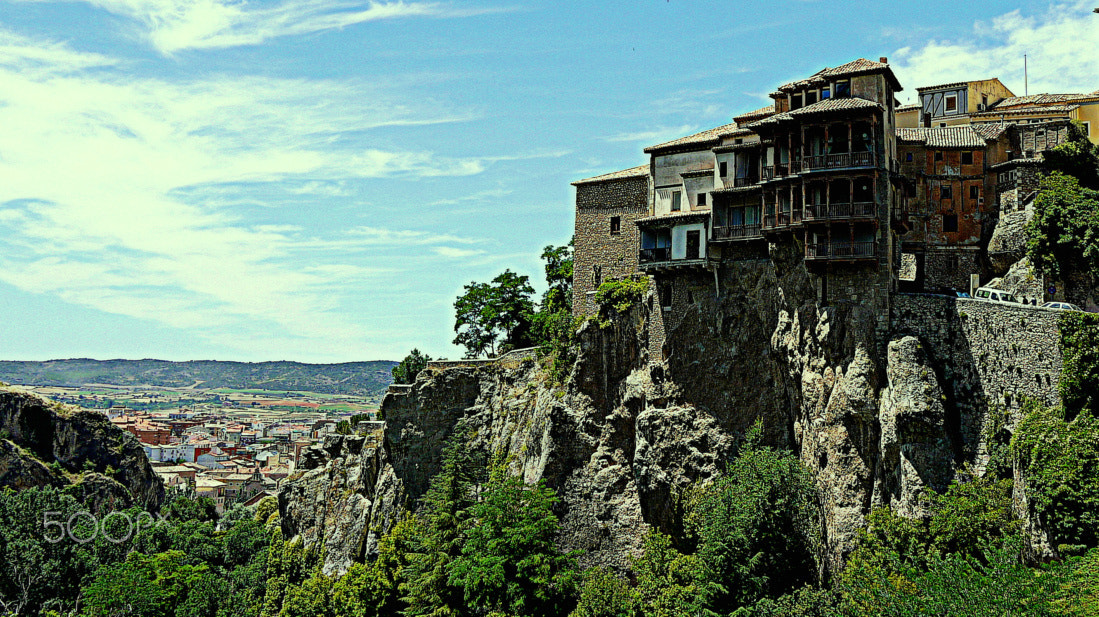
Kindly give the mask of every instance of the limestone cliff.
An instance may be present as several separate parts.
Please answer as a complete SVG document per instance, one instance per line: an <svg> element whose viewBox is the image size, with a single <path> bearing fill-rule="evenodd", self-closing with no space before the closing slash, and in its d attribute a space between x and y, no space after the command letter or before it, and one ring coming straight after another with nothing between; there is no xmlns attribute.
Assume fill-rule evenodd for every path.
<svg viewBox="0 0 1099 617"><path fill-rule="evenodd" d="M885 504L909 515L920 515L919 492L926 487L944 489L964 465L980 469L987 460L986 431L992 402L1000 402L1016 422L1022 395L1050 400L1056 384L1055 315L1042 309L1011 308L944 297L894 297L890 331L881 330L881 309L854 300L823 305L804 270L788 256L774 254L765 260L726 263L718 272L684 276L695 302L668 329L661 362L648 357L652 302L645 301L604 329L589 321L578 334L578 358L565 384L553 384L536 359L427 368L410 388L388 394L382 404L387 426L377 439L358 437L330 441L310 454L304 471L281 490L279 499L285 533L325 544L327 571L341 571L368 556L401 507L414 507L439 465L443 442L458 431L484 453L505 452L527 482L543 480L558 492L562 549L583 549L582 564L625 567L651 526L675 532L679 493L692 482L713 477L729 461L745 431L760 419L767 442L794 450L816 478L825 540L821 557L826 569L840 568L871 508ZM1021 366L1035 367L1039 374L1019 379Z"/></svg>
<svg viewBox="0 0 1099 617"><path fill-rule="evenodd" d="M71 409L33 395L0 388L0 485L20 489L35 486L54 486L64 488L95 511L136 505L152 510L158 509L164 498L164 485L153 471L137 439L130 434L112 425L104 415L90 411Z"/></svg>

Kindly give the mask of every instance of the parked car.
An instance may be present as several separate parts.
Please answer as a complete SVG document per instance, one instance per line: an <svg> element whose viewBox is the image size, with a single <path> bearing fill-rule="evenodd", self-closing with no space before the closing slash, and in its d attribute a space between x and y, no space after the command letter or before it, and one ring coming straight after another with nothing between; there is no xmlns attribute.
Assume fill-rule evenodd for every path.
<svg viewBox="0 0 1099 617"><path fill-rule="evenodd" d="M1063 310L1082 311L1082 309L1077 305L1065 302L1047 302L1041 306L1044 308L1050 308L1052 309Z"/></svg>
<svg viewBox="0 0 1099 617"><path fill-rule="evenodd" d="M988 301L1019 304L1019 302L1014 295L1007 291L991 288L981 287L976 290L975 295L976 298Z"/></svg>

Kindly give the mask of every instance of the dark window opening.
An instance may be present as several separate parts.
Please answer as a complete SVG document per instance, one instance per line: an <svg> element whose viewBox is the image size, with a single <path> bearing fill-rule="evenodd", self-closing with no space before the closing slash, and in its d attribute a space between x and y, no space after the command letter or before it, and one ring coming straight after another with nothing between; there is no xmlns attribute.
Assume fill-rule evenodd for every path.
<svg viewBox="0 0 1099 617"><path fill-rule="evenodd" d="M905 162L912 162L913 160L913 153L910 152L906 154Z"/></svg>
<svg viewBox="0 0 1099 617"><path fill-rule="evenodd" d="M701 259L701 230L689 230L686 234L686 259Z"/></svg>
<svg viewBox="0 0 1099 617"><path fill-rule="evenodd" d="M682 196L680 191L673 191L672 198L671 211L677 211L681 210L681 202Z"/></svg>
<svg viewBox="0 0 1099 617"><path fill-rule="evenodd" d="M849 98L851 95L851 85L849 80L835 81L834 94L834 98Z"/></svg>
<svg viewBox="0 0 1099 617"><path fill-rule="evenodd" d="M946 215L943 215L942 222L943 233L950 233L957 232L958 228L958 216L955 214L950 214Z"/></svg>
<svg viewBox="0 0 1099 617"><path fill-rule="evenodd" d="M697 204L700 208L707 205L707 193L699 193L697 197Z"/></svg>
<svg viewBox="0 0 1099 617"><path fill-rule="evenodd" d="M791 110L798 109L802 107L802 94L791 95Z"/></svg>
<svg viewBox="0 0 1099 617"><path fill-rule="evenodd" d="M952 185L942 185L940 188L940 198L944 200L948 199L952 199Z"/></svg>
<svg viewBox="0 0 1099 617"><path fill-rule="evenodd" d="M621 230L621 217L615 216L610 218L610 234L615 235L620 234Z"/></svg>
<svg viewBox="0 0 1099 617"><path fill-rule="evenodd" d="M661 287L661 306L666 309L670 309L672 306L672 283L669 281L668 283Z"/></svg>
<svg viewBox="0 0 1099 617"><path fill-rule="evenodd" d="M977 185L971 185L970 190L969 197L972 199L978 199L980 196L980 187Z"/></svg>
<svg viewBox="0 0 1099 617"><path fill-rule="evenodd" d="M817 102L817 91L810 91L805 94L805 102L806 106L811 105Z"/></svg>
<svg viewBox="0 0 1099 617"><path fill-rule="evenodd" d="M728 173L728 166L727 162L719 162L719 175L722 177L727 177Z"/></svg>
<svg viewBox="0 0 1099 617"><path fill-rule="evenodd" d="M957 111L957 95L950 95L945 97L945 110L948 112L952 112Z"/></svg>
<svg viewBox="0 0 1099 617"><path fill-rule="evenodd" d="M695 302L694 296L692 291L688 289L687 294L687 303L693 305Z"/></svg>
<svg viewBox="0 0 1099 617"><path fill-rule="evenodd" d="M825 87L821 89L821 100L823 100L831 98L830 89L831 88Z"/></svg>
<svg viewBox="0 0 1099 617"><path fill-rule="evenodd" d="M972 151L963 151L961 154L961 163L964 165L969 165L973 164L973 160L974 160Z"/></svg>
<svg viewBox="0 0 1099 617"><path fill-rule="evenodd" d="M941 151L935 151L934 156L934 161L938 162L943 160L943 152Z"/></svg>

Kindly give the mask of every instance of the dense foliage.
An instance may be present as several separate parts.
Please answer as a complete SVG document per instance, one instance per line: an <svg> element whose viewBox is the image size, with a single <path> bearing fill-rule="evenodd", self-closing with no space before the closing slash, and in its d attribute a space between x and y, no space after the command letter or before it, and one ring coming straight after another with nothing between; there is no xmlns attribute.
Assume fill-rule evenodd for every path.
<svg viewBox="0 0 1099 617"><path fill-rule="evenodd" d="M641 301L649 288L649 279L643 276L620 279L611 279L601 283L595 294L595 301L599 307L599 316L601 327L608 325L611 312L620 314L625 312Z"/></svg>
<svg viewBox="0 0 1099 617"><path fill-rule="evenodd" d="M452 343L466 347L466 358L474 358L487 354L494 357L498 352L529 346L531 323L534 313L534 304L531 298L535 290L530 286L528 276L516 274L509 269L497 276L489 283L472 282L464 286L464 292L454 303L456 314L454 330L457 334Z"/></svg>
<svg viewBox="0 0 1099 617"><path fill-rule="evenodd" d="M1035 200L1035 213L1027 228L1028 237L1027 244L1028 255L1036 268L1056 279L1062 280L1081 274L1089 275L1099 270L1099 191L1083 188L1075 177L1054 171L1040 180L1040 191Z"/></svg>
<svg viewBox="0 0 1099 617"><path fill-rule="evenodd" d="M407 356L396 366L392 369L393 383L398 384L413 384L418 373L426 368L428 362L433 359L429 356L424 354L414 347Z"/></svg>

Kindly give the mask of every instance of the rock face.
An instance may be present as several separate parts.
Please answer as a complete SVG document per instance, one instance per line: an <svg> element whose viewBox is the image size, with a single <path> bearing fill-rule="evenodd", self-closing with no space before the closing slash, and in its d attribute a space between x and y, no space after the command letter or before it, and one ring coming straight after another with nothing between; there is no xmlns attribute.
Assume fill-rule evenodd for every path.
<svg viewBox="0 0 1099 617"><path fill-rule="evenodd" d="M164 485L153 471L137 439L129 433L114 427L104 415L84 410L74 411L33 395L0 389L0 429L4 437L0 441L0 486L10 486L17 489L46 485L64 487L90 507L97 510L128 507L133 504L153 511L159 508L164 498Z"/></svg>
<svg viewBox="0 0 1099 617"><path fill-rule="evenodd" d="M695 302L667 331L662 362L650 362L648 301L614 319L606 329L588 321L578 333L578 358L564 384L554 384L536 360L426 369L408 391L388 394L382 404L387 426L375 440L346 439L326 444L306 456L308 470L284 486L279 497L284 533L325 544L327 572L343 572L352 562L367 559L402 508L414 508L439 467L444 441L456 434L484 454L506 453L513 470L529 482L543 481L558 492L562 549L582 549L581 564L627 568L650 527L677 532L680 494L691 482L713 478L729 463L746 430L759 420L767 443L793 450L816 478L823 523L822 567L840 569L872 507L887 506L913 516L921 514L920 491L945 488L964 464L982 469L989 402L977 402L977 393L999 398L1016 415L1023 394L1044 400L1053 394L1060 354L1055 348L1056 320L1041 309L1010 308L943 297L894 297L889 313L898 313L890 330L882 331L882 309L851 300L823 305L799 261L772 254L771 259L723 265L718 274L679 275ZM1022 380L1016 373L1027 361L1041 371Z"/></svg>

